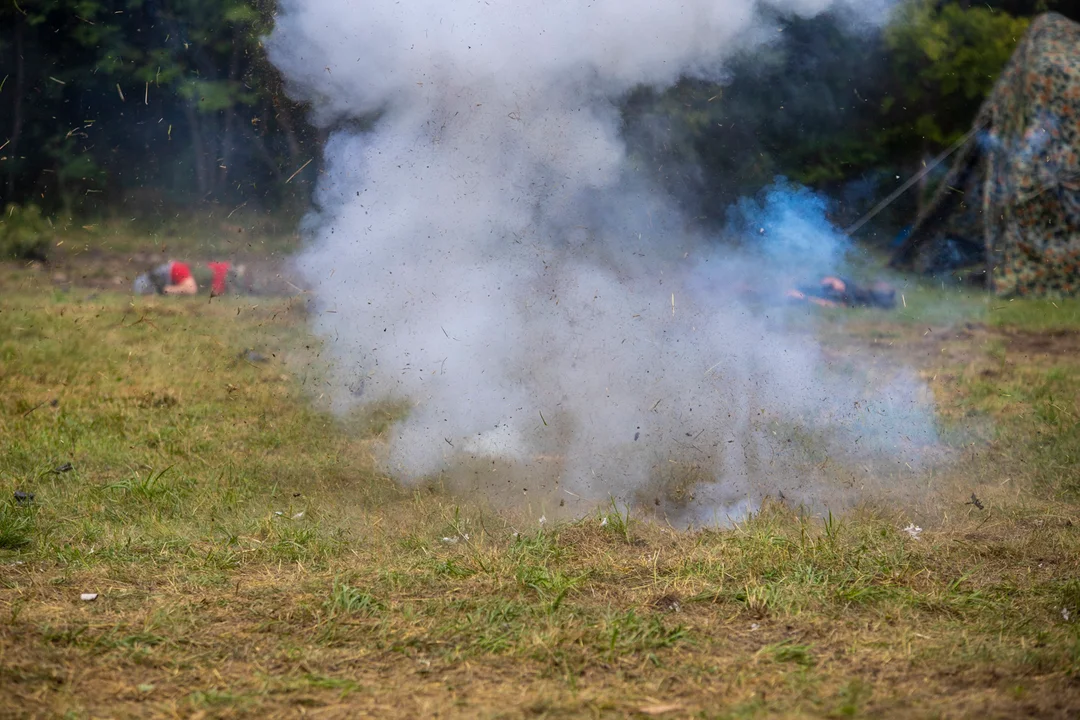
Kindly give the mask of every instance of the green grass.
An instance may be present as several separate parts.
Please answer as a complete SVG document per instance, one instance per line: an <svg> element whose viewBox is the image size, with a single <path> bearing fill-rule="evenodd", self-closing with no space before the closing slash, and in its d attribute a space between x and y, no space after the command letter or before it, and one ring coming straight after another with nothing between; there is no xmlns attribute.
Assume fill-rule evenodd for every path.
<svg viewBox="0 0 1080 720"><path fill-rule="evenodd" d="M291 299L138 299L77 289L58 295L22 270L10 270L0 316L0 689L14 715L270 716L315 712L394 717L616 717L663 714L674 717L1070 716L1080 709L1080 528L1078 505L1080 356L1073 351L1076 304L1012 303L1006 312L964 295L958 309L937 309L944 291L922 288L905 295L911 314L823 313L821 322L835 352L876 352L913 364L934 389L956 459L949 469L923 478L929 493L819 518L776 502L733 529L679 532L647 520L649 508L611 504L577 520L544 524L428 488L402 488L375 468L374 453L404 406L387 404L338 419L326 412L326 372L318 344L306 334L303 304ZM244 361L244 349L256 347L268 363ZM14 491L34 492L33 503L16 503ZM910 522L925 528L917 540L903 530Z"/></svg>
<svg viewBox="0 0 1080 720"><path fill-rule="evenodd" d="M1076 332L1080 326L1080 298L1073 297L1064 299L994 300L989 302L989 319L995 326L1014 326L1030 332L1041 332L1063 330Z"/></svg>
<svg viewBox="0 0 1080 720"><path fill-rule="evenodd" d="M262 257L283 256L295 251L300 244L296 232L297 218L277 214L252 212L242 207L207 206L201 213L193 214L147 216L139 218L115 217L77 221L62 218L52 221L57 239L48 252L53 258L86 256L95 257L104 253L123 256L150 251L194 259L221 257Z"/></svg>
<svg viewBox="0 0 1080 720"><path fill-rule="evenodd" d="M0 550L17 550L30 544L34 529L34 509L19 503L12 499L5 498L0 504Z"/></svg>
<svg viewBox="0 0 1080 720"><path fill-rule="evenodd" d="M375 615L384 607L373 596L345 583L335 579L327 605L327 609L333 616L358 614L365 615Z"/></svg>

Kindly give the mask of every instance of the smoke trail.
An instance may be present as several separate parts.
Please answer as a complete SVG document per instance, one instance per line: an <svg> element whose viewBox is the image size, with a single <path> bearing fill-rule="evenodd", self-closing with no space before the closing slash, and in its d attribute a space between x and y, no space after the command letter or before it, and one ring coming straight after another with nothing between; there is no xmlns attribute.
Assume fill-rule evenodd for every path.
<svg viewBox="0 0 1080 720"><path fill-rule="evenodd" d="M714 76L728 54L773 39L775 29L757 15L754 0L679 4L616 1L485 3L285 1L269 41L271 56L324 123L379 114L371 132L336 131L326 147L326 171L310 226L313 243L296 261L316 291L316 330L327 338L338 365L336 406L391 397L409 400L412 412L394 428L386 463L406 481L455 471L491 495L547 486L594 498L704 481L705 516L785 479L803 484L808 499L816 493L808 463L824 450L826 457L916 462L918 446L934 436L930 413L912 380L876 387L877 379L829 372L818 345L731 292L749 273L780 277L799 271L833 269L845 246L824 219L821 198L778 185L759 207L744 202L731 215L735 231L765 230L755 252L733 256L690 230L669 201L629 170L613 99L640 84L665 86L684 74ZM773 10L812 14L831 4L825 0L773 2ZM345 388L364 387L359 401Z"/></svg>

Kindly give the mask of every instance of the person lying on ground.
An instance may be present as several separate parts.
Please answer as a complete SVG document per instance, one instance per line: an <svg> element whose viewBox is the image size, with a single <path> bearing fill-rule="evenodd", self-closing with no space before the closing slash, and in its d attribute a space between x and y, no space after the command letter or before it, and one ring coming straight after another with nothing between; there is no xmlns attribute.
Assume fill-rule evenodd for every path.
<svg viewBox="0 0 1080 720"><path fill-rule="evenodd" d="M187 263L171 260L156 267L147 274L150 284L157 293L168 295L194 295L198 293L198 285ZM148 290L145 280L141 285ZM140 285L138 278L136 284Z"/></svg>
<svg viewBox="0 0 1080 720"><path fill-rule="evenodd" d="M139 294L191 295L198 294L200 286L209 284L212 296L218 296L226 293L229 280L238 281L244 276L244 266L235 267L229 262L207 262L204 267L198 264L194 270L186 263L175 261L169 261L137 277L134 284L134 293ZM196 278L197 274L201 276L202 283Z"/></svg>
<svg viewBox="0 0 1080 720"><path fill-rule="evenodd" d="M895 307L895 289L886 283L879 281L868 287L860 286L849 280L833 276L825 276L817 286L805 286L787 292L785 296L793 300L811 302L824 307L875 307L889 309Z"/></svg>

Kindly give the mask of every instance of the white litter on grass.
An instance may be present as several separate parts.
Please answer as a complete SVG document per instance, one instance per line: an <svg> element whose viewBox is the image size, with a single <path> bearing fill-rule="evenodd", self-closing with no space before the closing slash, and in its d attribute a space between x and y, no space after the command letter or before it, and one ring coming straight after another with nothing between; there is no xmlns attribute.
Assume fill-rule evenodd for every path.
<svg viewBox="0 0 1080 720"><path fill-rule="evenodd" d="M1071 614L1068 608L1062 608L1061 613L1063 618L1067 623L1071 618Z"/></svg>
<svg viewBox="0 0 1080 720"><path fill-rule="evenodd" d="M913 522L903 529L913 540L919 540L922 529L923 528L916 526Z"/></svg>
<svg viewBox="0 0 1080 720"><path fill-rule="evenodd" d="M469 541L470 537L468 533L463 533L456 537L443 537L441 542L453 544L458 542L459 538L465 541Z"/></svg>
<svg viewBox="0 0 1080 720"><path fill-rule="evenodd" d="M446 543L453 544L458 542L458 538L446 537L442 537L442 542Z"/></svg>
<svg viewBox="0 0 1080 720"><path fill-rule="evenodd" d="M305 513L302 511L293 515L291 519L294 520L299 520L303 518Z"/></svg>
<svg viewBox="0 0 1080 720"><path fill-rule="evenodd" d="M539 524L543 526L546 522L546 516L542 515L539 519Z"/></svg>
<svg viewBox="0 0 1080 720"><path fill-rule="evenodd" d="M600 523L600 526L603 527L608 525L608 519L607 517L603 517Z"/></svg>
<svg viewBox="0 0 1080 720"><path fill-rule="evenodd" d="M95 601L98 597L98 593L82 593L79 598L83 601Z"/></svg>
<svg viewBox="0 0 1080 720"><path fill-rule="evenodd" d="M756 631L758 628L759 630L760 625L756 623L752 623L750 627L751 632L752 631Z"/></svg>

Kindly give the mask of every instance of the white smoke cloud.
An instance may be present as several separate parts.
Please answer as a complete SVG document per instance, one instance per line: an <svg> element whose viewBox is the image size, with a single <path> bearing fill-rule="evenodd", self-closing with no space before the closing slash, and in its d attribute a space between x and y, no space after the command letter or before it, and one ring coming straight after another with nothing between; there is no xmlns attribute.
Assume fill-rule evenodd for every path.
<svg viewBox="0 0 1080 720"><path fill-rule="evenodd" d="M780 483L812 502L818 492L810 462L819 451L857 465L917 462L920 447L933 440L932 413L917 382L897 376L886 382L861 370L843 375L829 369L817 342L786 330L780 318L741 301L730 289L751 276L775 282L798 271L834 269L846 246L824 219L820 198L778 186L761 207L750 201L735 211L745 226L769 226L759 254L734 256L694 233L666 199L629 171L614 98L641 84L668 86L683 74L718 78L729 55L775 39L776 30L753 0L480 2L284 0L269 45L272 59L324 123L379 114L372 131L337 130L329 140L309 248L296 259L317 297L315 323L337 361L337 407L390 397L408 400L414 409L395 429L386 462L401 479L413 480L452 470L472 458L491 456L523 468L544 465L541 475L580 496L626 495L653 486L677 467L692 466L707 479L695 518L706 521ZM821 0L777 0L769 11L814 14L836 4ZM799 450L799 438L821 445ZM359 401L347 388L364 387Z"/></svg>

